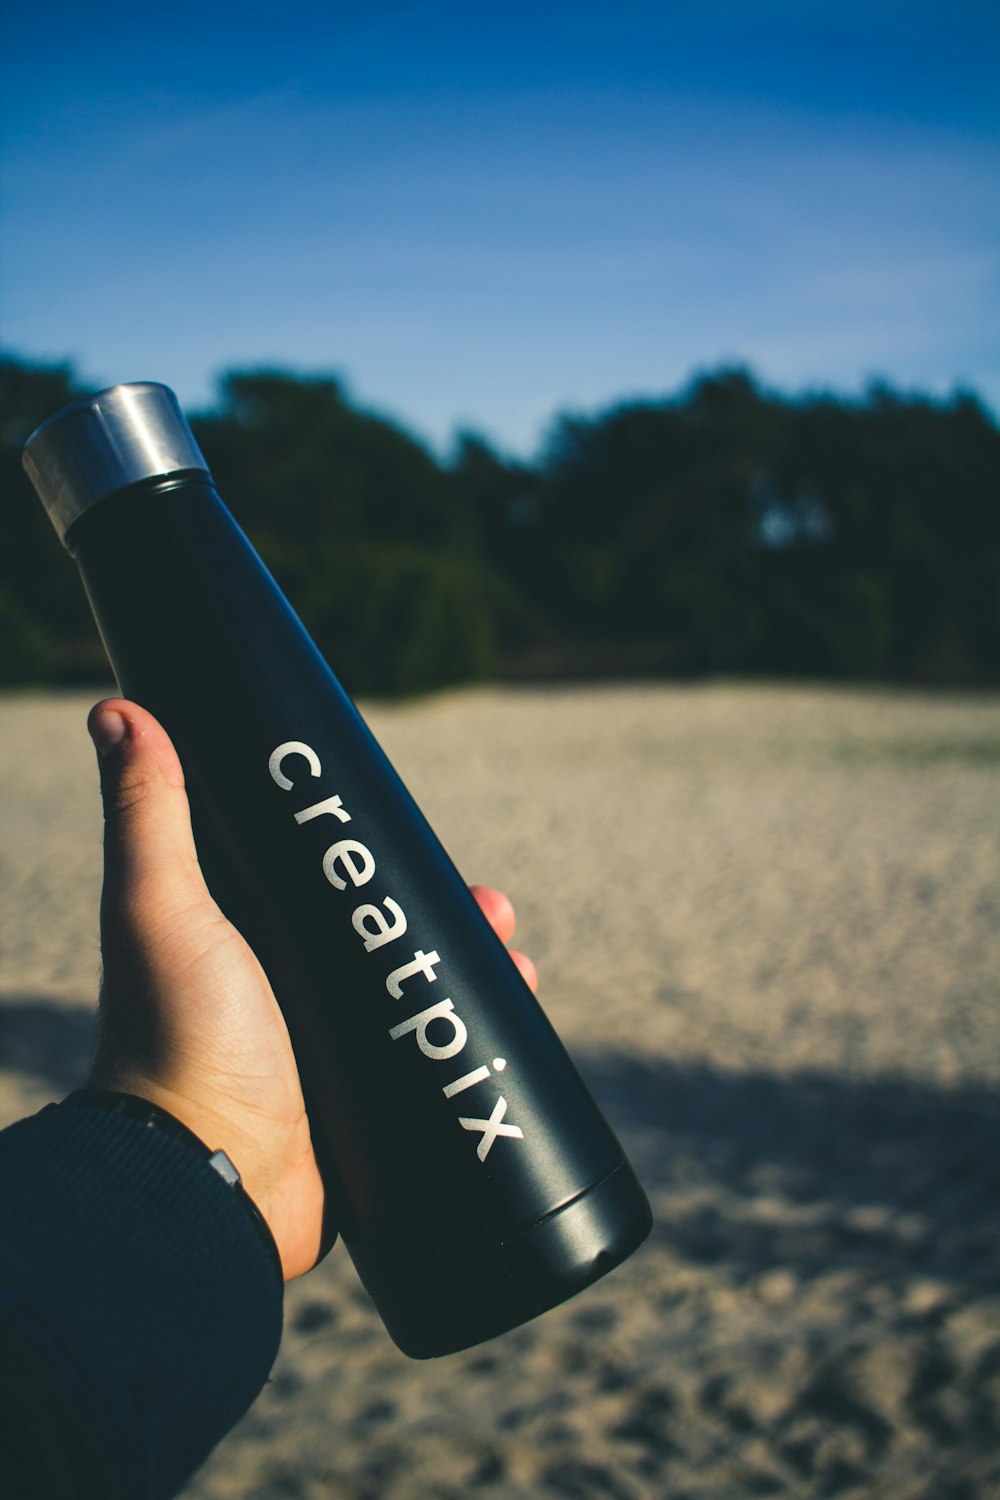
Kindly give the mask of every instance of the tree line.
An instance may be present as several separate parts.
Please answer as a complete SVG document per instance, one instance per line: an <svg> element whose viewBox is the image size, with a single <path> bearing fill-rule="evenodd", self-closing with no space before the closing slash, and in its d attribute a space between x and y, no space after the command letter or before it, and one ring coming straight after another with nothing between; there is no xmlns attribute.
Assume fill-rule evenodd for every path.
<svg viewBox="0 0 1000 1500"><path fill-rule="evenodd" d="M534 462L514 461L475 433L461 433L447 462L392 422L354 406L339 381L266 370L234 371L220 379L217 404L191 421L219 488L340 677L355 694L412 693L471 679L753 673L912 683L975 684L1000 681L1000 428L971 393L938 400L876 385L857 401L826 394L789 398L766 390L744 369L724 369L703 375L674 396L621 403L593 416L561 415ZM71 560L60 546L21 469L20 449L33 427L83 391L73 369L0 359L0 462L5 480L0 532L0 679L8 684L104 682L109 671Z"/></svg>

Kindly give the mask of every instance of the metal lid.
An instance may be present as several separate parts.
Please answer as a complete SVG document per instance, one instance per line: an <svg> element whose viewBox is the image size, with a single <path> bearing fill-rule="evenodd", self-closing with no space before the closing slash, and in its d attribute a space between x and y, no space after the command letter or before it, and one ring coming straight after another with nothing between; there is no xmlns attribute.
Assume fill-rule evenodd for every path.
<svg viewBox="0 0 1000 1500"><path fill-rule="evenodd" d="M62 541L77 516L114 492L142 480L192 469L208 472L208 468L172 391L160 384L142 382L118 385L71 403L37 428L24 445L23 464Z"/></svg>

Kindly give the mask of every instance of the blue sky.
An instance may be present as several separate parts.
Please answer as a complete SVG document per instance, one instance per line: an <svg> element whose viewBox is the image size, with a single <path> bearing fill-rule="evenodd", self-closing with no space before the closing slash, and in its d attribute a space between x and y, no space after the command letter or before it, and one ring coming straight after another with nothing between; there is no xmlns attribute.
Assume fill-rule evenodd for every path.
<svg viewBox="0 0 1000 1500"><path fill-rule="evenodd" d="M859 390L873 377L939 394L968 385L1000 412L1000 8L996 4L774 0L664 4L516 3L330 4L68 5L59 0L9 13L0 33L4 75L0 331L5 347L35 359L72 359L89 382L163 379L191 409L211 401L215 373L235 365L339 372L359 402L391 414L442 448L457 425L474 426L510 451L530 453L555 409L592 410L624 396L675 391L695 370L743 361L776 388Z"/></svg>

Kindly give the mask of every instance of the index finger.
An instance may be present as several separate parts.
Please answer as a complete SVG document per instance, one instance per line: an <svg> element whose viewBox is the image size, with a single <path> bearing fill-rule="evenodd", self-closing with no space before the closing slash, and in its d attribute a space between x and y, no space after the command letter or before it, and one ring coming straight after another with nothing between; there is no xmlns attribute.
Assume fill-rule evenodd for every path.
<svg viewBox="0 0 1000 1500"><path fill-rule="evenodd" d="M497 935L504 943L508 943L515 931L516 921L513 907L506 895L496 889L479 885L471 885L470 891Z"/></svg>

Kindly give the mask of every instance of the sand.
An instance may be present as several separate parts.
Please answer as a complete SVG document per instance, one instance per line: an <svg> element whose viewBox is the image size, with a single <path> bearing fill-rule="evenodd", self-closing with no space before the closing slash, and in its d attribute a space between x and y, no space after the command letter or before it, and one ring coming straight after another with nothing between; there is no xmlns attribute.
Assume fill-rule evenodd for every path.
<svg viewBox="0 0 1000 1500"><path fill-rule="evenodd" d="M411 1363L387 1339L342 1248L287 1293L285 1341L272 1379L248 1415L184 1492L188 1500L457 1500L462 1497L652 1500L769 1495L971 1500L1000 1493L1000 1103L1000 697L713 684L464 691L367 715L465 874L507 888L519 910L518 943L539 962L543 1002L633 1157L654 1204L654 1236L630 1262L573 1302L488 1345L442 1361ZM84 713L95 695L26 695L0 704L4 822L0 1039L0 1124L12 1120L79 1083L90 1041L97 968L100 812Z"/></svg>

